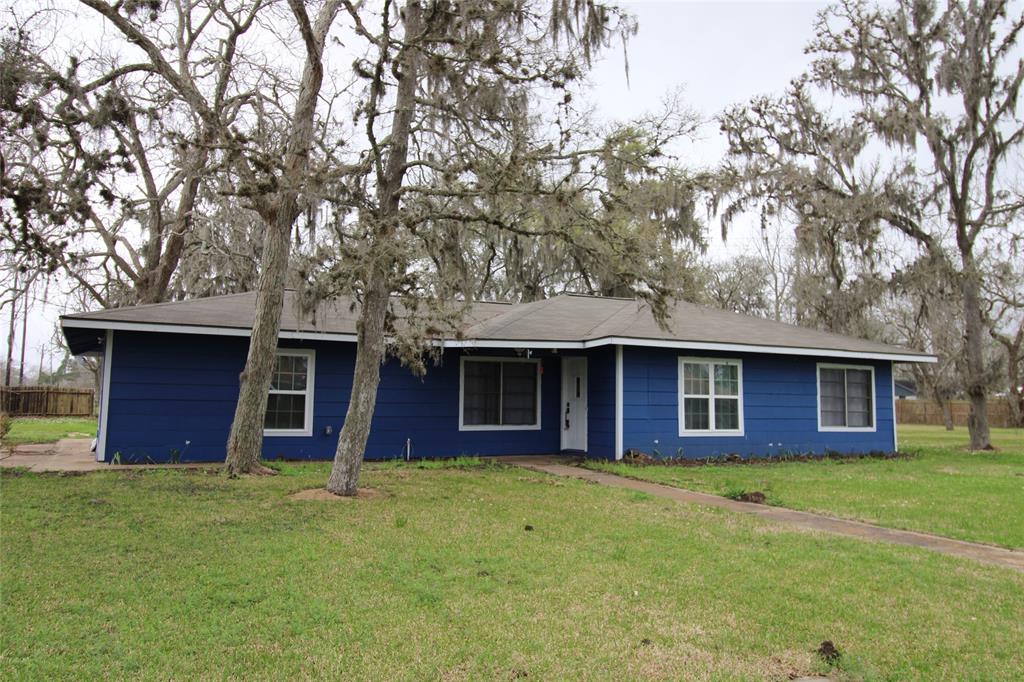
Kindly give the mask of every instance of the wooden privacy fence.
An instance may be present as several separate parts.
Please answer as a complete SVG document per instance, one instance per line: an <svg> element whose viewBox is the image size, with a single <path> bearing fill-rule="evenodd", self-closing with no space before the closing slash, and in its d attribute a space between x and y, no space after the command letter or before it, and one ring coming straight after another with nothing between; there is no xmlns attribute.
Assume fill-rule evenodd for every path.
<svg viewBox="0 0 1024 682"><path fill-rule="evenodd" d="M94 415L95 390L91 389L50 387L46 386L14 386L12 387L0 387L0 410L14 416L79 417L89 417Z"/></svg>
<svg viewBox="0 0 1024 682"><path fill-rule="evenodd" d="M942 409L937 403L927 400L896 400L896 410L897 424L945 425ZM988 402L988 418L990 427L1011 427L1012 423L1010 406L1007 400L990 398ZM969 402L965 400L950 401L950 408L954 424L958 426L966 426L969 412Z"/></svg>

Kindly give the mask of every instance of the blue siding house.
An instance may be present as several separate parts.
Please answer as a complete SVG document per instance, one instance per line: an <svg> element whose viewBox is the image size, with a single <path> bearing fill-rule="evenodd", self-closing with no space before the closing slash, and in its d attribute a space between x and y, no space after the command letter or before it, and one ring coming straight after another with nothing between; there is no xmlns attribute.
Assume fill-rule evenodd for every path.
<svg viewBox="0 0 1024 682"><path fill-rule="evenodd" d="M569 453L616 460L632 449L658 457L764 456L797 453L895 451L893 363L934 361L934 357L891 346L680 303L662 327L645 304L635 300L567 295L527 304L474 303L457 339L439 339L440 357L421 378L390 359L382 368L378 399L365 455L369 459ZM102 397L96 455L101 462L223 461L256 302L252 293L64 316L61 327L73 352L103 357ZM327 305L303 319L289 291L265 420L264 458L314 461L332 458L351 393L355 352L355 318L349 300Z"/></svg>

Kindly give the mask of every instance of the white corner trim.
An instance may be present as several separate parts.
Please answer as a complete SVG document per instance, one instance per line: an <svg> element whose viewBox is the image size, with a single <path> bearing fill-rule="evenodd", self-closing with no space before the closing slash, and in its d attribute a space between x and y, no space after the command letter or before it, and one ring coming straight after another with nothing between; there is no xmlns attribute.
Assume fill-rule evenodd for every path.
<svg viewBox="0 0 1024 682"><path fill-rule="evenodd" d="M898 452L898 438L897 429L896 406L895 383L895 371L894 363L890 363L891 390L892 408L892 424L893 446L893 452Z"/></svg>
<svg viewBox="0 0 1024 682"><path fill-rule="evenodd" d="M816 394L817 424L819 432L845 432L849 433L864 432L877 432L877 390L874 365L841 364L837 363L819 362L816 366ZM872 427L827 426L823 426L821 422L821 382L820 373L823 368L832 369L843 369L866 370L870 372L871 410L872 420Z"/></svg>
<svg viewBox="0 0 1024 682"><path fill-rule="evenodd" d="M679 437L741 437L745 436L743 369L743 361L736 358L692 357L680 356L677 360L678 426ZM739 428L730 430L718 429L714 427L715 412L714 401L718 396L714 392L714 364L736 365L738 369L738 396L721 396L722 398L737 399L738 403L738 416ZM709 373L709 392L708 396L686 395L684 388L684 367L685 363L698 364L706 364L713 367ZM709 428L700 430L685 429L685 397L707 398L709 407Z"/></svg>
<svg viewBox="0 0 1024 682"><path fill-rule="evenodd" d="M459 396L458 405L459 415L458 422L460 431L515 431L540 430L542 417L541 401L542 393L542 376L540 372L541 362L540 358L530 358L495 356L487 356L469 357L464 355L460 357L459 376ZM536 388L536 423L524 425L464 425L464 374L466 362L484 362L501 363L510 362L531 363L535 365L537 373ZM502 412L501 402L502 392L499 390L499 419Z"/></svg>
<svg viewBox="0 0 1024 682"><path fill-rule="evenodd" d="M623 440L624 436L623 425L624 403L624 397L623 388L624 384L623 371L623 346L618 344L615 347L615 431L614 456L615 460L621 460L624 455Z"/></svg>
<svg viewBox="0 0 1024 682"><path fill-rule="evenodd" d="M315 364L316 354L314 349L284 348L278 348L275 352L275 362L278 355L307 357L307 378L305 391L272 391L271 394L288 394L305 395L305 402L304 425L303 429L264 429L262 434L266 437L308 437L312 435L315 393Z"/></svg>
<svg viewBox="0 0 1024 682"><path fill-rule="evenodd" d="M106 448L108 432L108 426L110 394L112 353L114 330L107 329L105 338L101 384L101 400L95 457L98 462L106 461Z"/></svg>

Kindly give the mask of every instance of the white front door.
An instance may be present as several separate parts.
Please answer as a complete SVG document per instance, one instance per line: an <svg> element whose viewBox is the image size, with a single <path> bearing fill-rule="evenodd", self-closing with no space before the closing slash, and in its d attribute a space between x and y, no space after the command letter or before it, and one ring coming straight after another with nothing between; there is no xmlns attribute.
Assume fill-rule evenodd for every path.
<svg viewBox="0 0 1024 682"><path fill-rule="evenodd" d="M587 451L587 359L583 357L562 356L561 450Z"/></svg>

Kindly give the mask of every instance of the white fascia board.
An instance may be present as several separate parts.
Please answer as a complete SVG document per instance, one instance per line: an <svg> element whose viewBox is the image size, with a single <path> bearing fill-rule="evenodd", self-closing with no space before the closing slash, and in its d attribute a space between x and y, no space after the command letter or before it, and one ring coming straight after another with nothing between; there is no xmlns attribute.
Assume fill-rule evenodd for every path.
<svg viewBox="0 0 1024 682"><path fill-rule="evenodd" d="M581 349L586 347L582 341L541 341L519 340L481 340L472 339L468 340L444 340L439 343L444 348L492 348L515 349Z"/></svg>
<svg viewBox="0 0 1024 682"><path fill-rule="evenodd" d="M898 362L936 363L938 359L934 356L928 356L894 353L849 351L834 349L774 346L747 344L641 339L622 337L609 337L586 342L583 347L587 348L613 344L619 345L668 348L683 350L717 350L731 352L741 352L761 354L772 354L845 358L888 360Z"/></svg>
<svg viewBox="0 0 1024 682"><path fill-rule="evenodd" d="M605 337L586 341L516 340L486 339L447 340L436 342L444 348L553 349L584 349L614 345L692 350L717 350L721 351L837 358L868 359L915 363L937 363L937 356L878 352L864 352L814 348L668 340L621 337ZM252 333L249 329L190 325L106 321L95 319L63 318L60 323L65 327L119 330L247 337ZM278 338L286 339L352 342L357 341L357 334L313 331L281 331Z"/></svg>
<svg viewBox="0 0 1024 682"><path fill-rule="evenodd" d="M193 325L163 324L128 322L118 322L66 318L61 320L61 325L65 327L128 331L155 332L223 336L246 337L252 336L250 329ZM281 331L278 337L284 339L346 341L356 341L356 335L352 334L310 331Z"/></svg>

